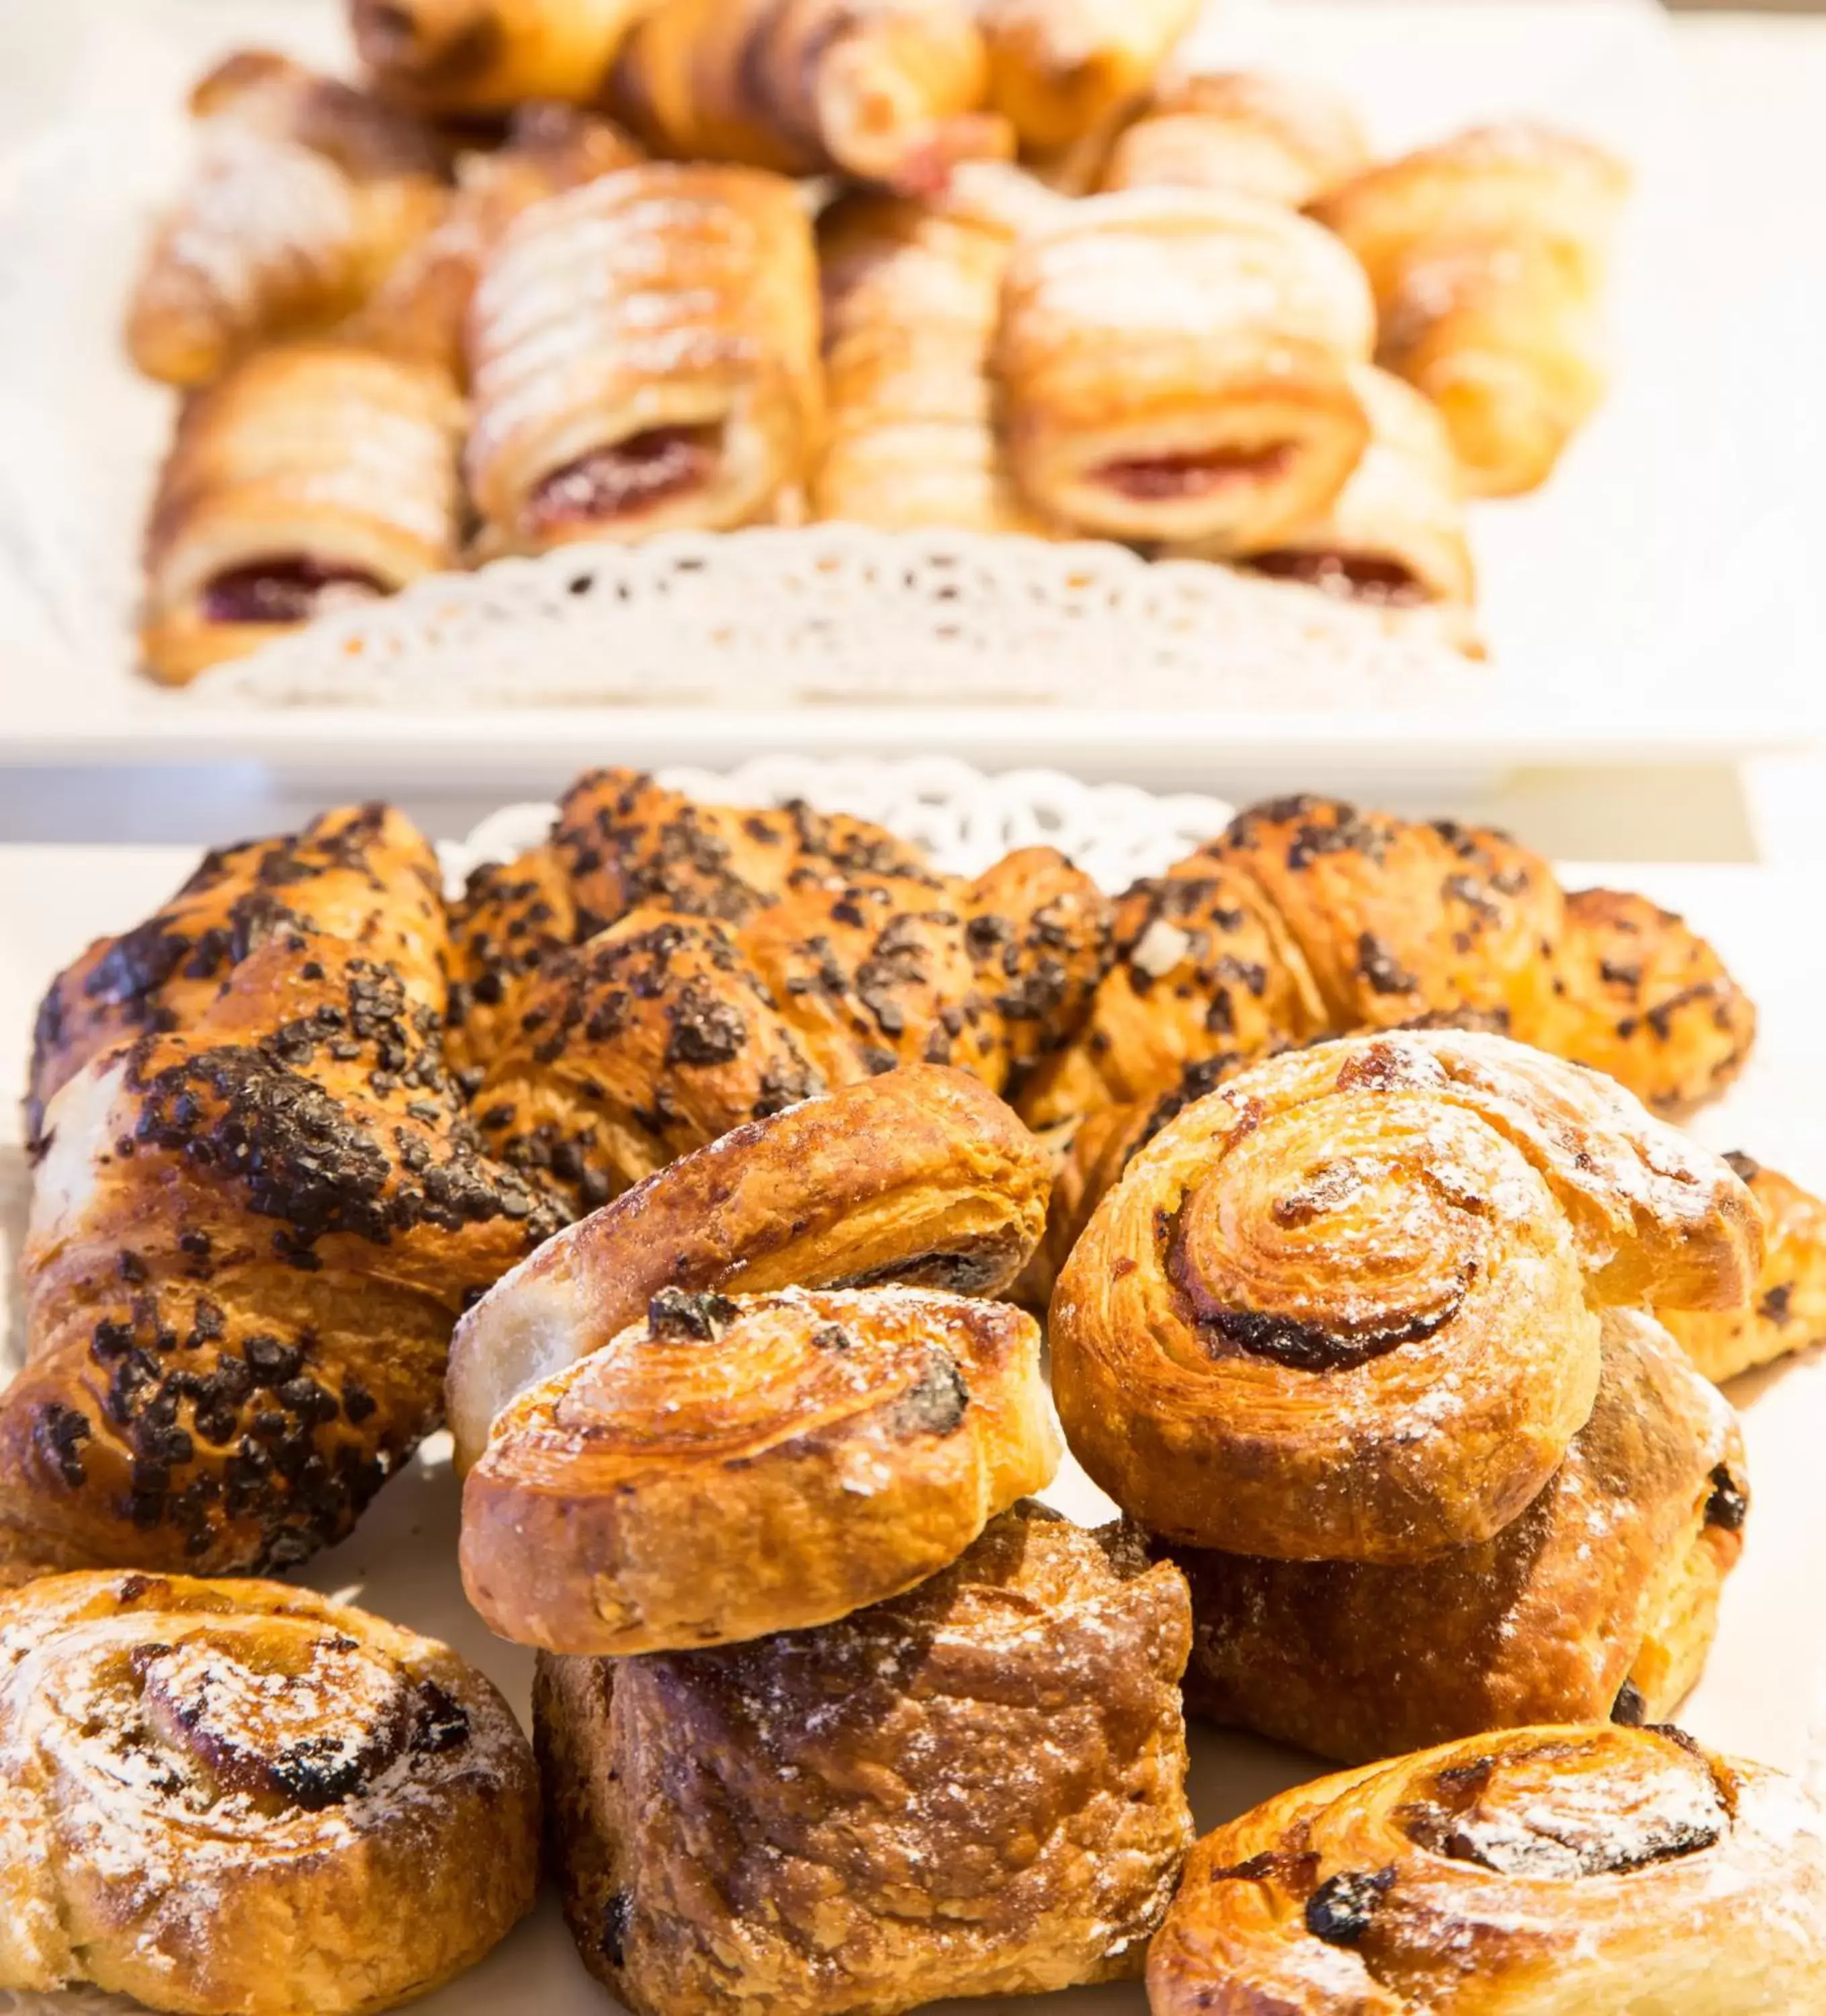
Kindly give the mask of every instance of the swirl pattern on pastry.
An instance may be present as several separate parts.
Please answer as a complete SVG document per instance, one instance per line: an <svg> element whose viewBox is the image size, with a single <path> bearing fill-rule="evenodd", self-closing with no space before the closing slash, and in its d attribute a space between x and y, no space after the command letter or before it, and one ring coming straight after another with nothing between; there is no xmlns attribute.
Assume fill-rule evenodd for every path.
<svg viewBox="0 0 1826 2016"><path fill-rule="evenodd" d="M1039 1332L1033 1319L1005 1305L900 1287L847 1291L787 1289L767 1298L661 1290L642 1322L509 1403L465 1483L461 1562L470 1601L500 1634L555 1651L616 1655L729 1643L829 1622L906 1589L956 1559L993 1515L1049 1481L1061 1454L1040 1369Z"/></svg>
<svg viewBox="0 0 1826 2016"><path fill-rule="evenodd" d="M648 0L350 0L350 26L358 53L380 90L389 97L443 114L504 112L533 99L588 105L602 92L616 49Z"/></svg>
<svg viewBox="0 0 1826 2016"><path fill-rule="evenodd" d="M1145 91L1198 13L1197 0L978 0L988 47L992 100L1028 146L1044 153L1065 149L1105 129Z"/></svg>

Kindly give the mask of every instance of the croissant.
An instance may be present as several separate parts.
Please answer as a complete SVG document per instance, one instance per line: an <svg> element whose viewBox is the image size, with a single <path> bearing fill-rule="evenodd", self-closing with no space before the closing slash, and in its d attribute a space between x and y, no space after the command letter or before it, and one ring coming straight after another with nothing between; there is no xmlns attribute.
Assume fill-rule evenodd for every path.
<svg viewBox="0 0 1826 2016"><path fill-rule="evenodd" d="M532 1908L538 1874L539 1813L535 1761L507 1705L486 1679L448 1649L347 1605L274 1582L214 1583L182 1576L86 1573L47 1579L0 1599L0 1989L36 1995L86 1982L164 2011L239 2011L249 2016L379 2011L426 1993L476 1964Z"/></svg>
<svg viewBox="0 0 1826 2016"><path fill-rule="evenodd" d="M624 35L653 0L350 0L350 27L358 53L379 90L391 98L439 113L503 113L533 99L586 104L597 99Z"/></svg>
<svg viewBox="0 0 1826 2016"><path fill-rule="evenodd" d="M1183 1583L1171 1568L1148 1566L1132 1535L1110 1527L1093 1534L1027 1503L996 1520L962 1560L905 1595L823 1628L715 1651L613 1661L541 1658L534 1719L564 1908L584 1964L620 2001L651 2016L743 2016L757 2009L807 2016L899 2011L950 1997L1033 1993L1138 1975L1148 1938L1164 1913L1192 1829L1183 1790L1187 1757L1177 1687L1188 1636Z"/></svg>
<svg viewBox="0 0 1826 2016"><path fill-rule="evenodd" d="M440 371L349 347L302 343L259 352L185 405L161 475L145 540L146 596L140 639L149 670L162 682L185 684L210 666L246 653L321 613L381 597L455 561L462 506L457 465L462 402Z"/></svg>
<svg viewBox="0 0 1826 2016"><path fill-rule="evenodd" d="M512 1001L517 982L574 944L577 936L576 909L568 875L549 844L533 848L510 862L485 862L470 873L462 896L449 908L451 981L444 1019L444 1049L452 1073L472 1099L497 1052L511 1039L516 1023Z"/></svg>
<svg viewBox="0 0 1826 2016"><path fill-rule="evenodd" d="M790 1286L869 1288L890 1283L992 1295L1011 1285L1033 1250L1044 1223L1048 1175L1041 1149L1008 1110L976 1080L950 1069L916 1065L870 1078L739 1128L676 1161L549 1242L462 1317L452 1345L447 1395L459 1469L468 1470L482 1453L492 1421L519 1392L602 1348L642 1318L662 1291L770 1292Z"/></svg>
<svg viewBox="0 0 1826 2016"><path fill-rule="evenodd" d="M681 158L740 162L795 177L835 171L911 191L938 189L958 161L1005 157L1012 148L1005 125L982 110L988 82L986 49L967 0L660 0L630 35L610 80L610 105L656 153Z"/></svg>
<svg viewBox="0 0 1826 2016"><path fill-rule="evenodd" d="M1359 1037L1273 1058L1187 1107L1142 1150L1100 1205L1060 1275L1050 1309L1055 1391L1062 1425L1084 1467L1134 1518L1171 1540L1275 1559L1404 1563L1491 1539L1537 1496L1592 1413L1601 1364L1599 1308L1654 1300L1670 1307L1730 1307L1744 1300L1762 1262L1762 1227L1750 1195L1727 1165L1651 1118L1619 1087L1501 1037L1437 1029Z"/></svg>
<svg viewBox="0 0 1826 2016"><path fill-rule="evenodd" d="M55 1093L91 1058L120 1040L149 1031L186 1030L203 1013L239 963L271 938L307 928L323 932L394 971L412 1003L438 1011L444 1006L447 933L438 859L430 842L396 809L375 802L325 811L298 833L210 851L174 897L134 930L97 941L52 981L38 1010L27 1112L28 1139L41 1139L45 1110Z"/></svg>
<svg viewBox="0 0 1826 2016"><path fill-rule="evenodd" d="M803 484L818 430L817 284L810 228L793 188L781 179L749 169L649 165L612 175L537 205L517 219L487 262L473 301L468 334L476 414L465 459L469 484L495 545L537 551L578 538L638 537L673 527L723 529L772 517Z"/></svg>
<svg viewBox="0 0 1826 2016"><path fill-rule="evenodd" d="M1363 174L1320 200L1314 213L1349 244L1371 277L1380 318L1379 362L1416 386L1440 409L1472 488L1480 494L1512 495L1538 487L1601 398L1605 381L1600 301L1609 243L1630 179L1623 166L1599 148L1545 128L1520 122L1475 131Z"/></svg>
<svg viewBox="0 0 1826 2016"><path fill-rule="evenodd" d="M1361 172L1370 163L1366 139L1354 111L1344 99L1311 81L1254 72L1192 73L1156 90L1139 117L1116 136L1099 179L1103 191L1165 185L1230 189L1297 209L1303 208Z"/></svg>
<svg viewBox="0 0 1826 2016"><path fill-rule="evenodd" d="M1024 144L1044 153L1060 149L1105 128L1128 106L1147 92L1156 74L1199 14L1199 0L978 0L978 10L988 46L992 101L1012 124Z"/></svg>
<svg viewBox="0 0 1826 2016"><path fill-rule="evenodd" d="M440 151L423 128L352 88L267 52L243 52L228 58L195 88L191 107L200 125L198 159L175 204L156 230L132 296L125 334L133 362L146 375L179 387L203 386L257 346L330 328L358 308L407 247L434 225L447 200Z"/></svg>
<svg viewBox="0 0 1826 2016"><path fill-rule="evenodd" d="M1483 1544L1402 1565L1269 1561L1188 1549L1173 1552L1192 1590L1195 1633L1187 1697L1193 1712L1347 1762L1382 1757L1495 1728L1555 1721L1661 1722L1670 1715L1697 1679L1716 1627L1720 1585L1741 1553L1748 1500L1742 1444L1732 1414L1657 1324L1634 1312L1604 1312L1602 1370L1594 1408L1549 1482L1516 1520Z"/></svg>
<svg viewBox="0 0 1826 2016"><path fill-rule="evenodd" d="M1337 240L1294 212L1227 191L1149 189L1091 198L1072 207L1067 221L1016 247L1007 278L994 360L1003 390L1006 452L1014 477L1035 508L1084 531L1127 538L1201 544L1224 554L1262 549L1326 508L1367 445L1369 426L1350 381L1350 366L1369 357L1374 311L1363 272Z"/></svg>
<svg viewBox="0 0 1826 2016"><path fill-rule="evenodd" d="M344 1536L376 1490L439 1420L449 1334L461 1309L561 1222L516 1176L481 1157L440 1060L433 1011L412 1002L395 976L333 938L299 930L275 936L235 965L214 1001L177 1035L153 1031L93 1057L48 1106L23 1259L28 1363L0 1399L0 1524L13 1552L62 1565L98 1564L239 1573L293 1564Z"/></svg>

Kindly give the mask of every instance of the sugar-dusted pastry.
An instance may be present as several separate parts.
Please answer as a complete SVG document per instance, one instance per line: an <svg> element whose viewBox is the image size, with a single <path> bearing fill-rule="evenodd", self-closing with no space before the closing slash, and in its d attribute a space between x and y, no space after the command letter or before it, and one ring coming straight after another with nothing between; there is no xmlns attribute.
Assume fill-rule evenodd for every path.
<svg viewBox="0 0 1826 2016"><path fill-rule="evenodd" d="M533 1907L540 1860L537 1776L530 1749L494 1687L446 1647L308 1591L268 1582L116 1572L63 1575L0 1598L0 1985L26 1997L88 1984L158 2010L267 2016L367 2016L426 1993L476 1964Z"/></svg>
<svg viewBox="0 0 1826 2016"><path fill-rule="evenodd" d="M356 49L376 88L391 98L441 114L507 112L533 99L588 105L598 97L621 40L652 0L350 0L350 24Z"/></svg>
<svg viewBox="0 0 1826 2016"><path fill-rule="evenodd" d="M1766 1230L1766 1258L1761 1276L1742 1305L1730 1310L1665 1312L1666 1323L1705 1377L1720 1382L1826 1340L1826 1204L1781 1174L1740 1153L1727 1157L1749 1189L1761 1211Z"/></svg>
<svg viewBox="0 0 1826 2016"><path fill-rule="evenodd" d="M322 932L370 960L390 967L413 1002L440 1013L444 1006L448 936L437 857L430 841L397 809L376 802L327 810L297 833L210 851L171 899L130 931L95 941L52 981L38 1008L27 1111L28 1127L35 1137L52 1096L92 1057L123 1038L189 1027L206 1011L237 965L268 940L304 929Z"/></svg>
<svg viewBox="0 0 1826 2016"><path fill-rule="evenodd" d="M941 189L952 166L962 160L1003 157L1012 149L1007 125L982 109L988 82L986 49L968 0L660 0L628 38L610 82L609 103L656 153L680 158L733 161L796 176L834 171L913 192Z"/></svg>
<svg viewBox="0 0 1826 2016"><path fill-rule="evenodd" d="M1167 185L1231 189L1301 209L1361 171L1368 164L1368 145L1356 113L1344 98L1312 81L1254 71L1197 72L1174 79L1156 92L1138 118L1116 136L1099 179L1103 190Z"/></svg>
<svg viewBox="0 0 1826 2016"><path fill-rule="evenodd" d="M677 1161L546 1244L462 1317L451 1350L447 1399L460 1470L480 1456L493 1420L518 1392L596 1351L640 1319L661 1291L769 1292L790 1286L861 1287L891 1283L993 1294L1011 1285L1032 1252L1044 1220L1048 1169L1039 1146L996 1097L963 1072L917 1064L855 1084L738 1129Z"/></svg>
<svg viewBox="0 0 1826 2016"><path fill-rule="evenodd" d="M591 1354L518 1395L499 1414L464 1485L461 1560L469 1600L499 1635L554 1651L617 1656L731 1643L831 1622L907 1589L956 1560L995 1514L1051 1481L1062 1453L1041 1370L1039 1327L1010 1305L918 1288L779 1291L761 1296L663 1288L641 1319Z"/></svg>
<svg viewBox="0 0 1826 2016"><path fill-rule="evenodd" d="M1177 1687L1188 1636L1184 1586L1172 1569L1148 1567L1133 1535L1114 1527L1088 1533L1030 1503L996 1520L963 1559L904 1596L820 1629L718 1651L616 1661L541 1658L535 1686L534 1724L566 1913L584 1963L620 2001L649 2016L840 2016L863 2009L882 2016L953 1996L1033 1993L1138 1975L1149 1936L1165 1912L1192 1831L1184 1789L1186 1757Z"/></svg>
<svg viewBox="0 0 1826 2016"><path fill-rule="evenodd" d="M1749 1499L1741 1439L1731 1410L1653 1320L1635 1312L1605 1311L1602 1370L1595 1407L1550 1481L1516 1519L1486 1543L1403 1565L1273 1561L1186 1548L1172 1551L1192 1588L1195 1633L1186 1693L1194 1713L1347 1762L1384 1756L1493 1729L1544 1722L1664 1722L1697 1680L1716 1629L1720 1586L1741 1553Z"/></svg>
<svg viewBox="0 0 1826 2016"><path fill-rule="evenodd" d="M1102 132L1148 90L1163 64L1199 13L1198 0L977 0L989 52L993 103L1014 126L1023 144L1046 154Z"/></svg>
<svg viewBox="0 0 1826 2016"><path fill-rule="evenodd" d="M374 1494L440 1420L447 1345L460 1311L562 1222L516 1175L483 1158L440 1058L433 1011L410 1000L394 974L325 935L287 928L235 965L217 1000L176 1035L153 1029L92 1058L47 1107L23 1259L27 1364L0 1397L0 1554L49 1563L241 1573L290 1565L345 1536Z"/></svg>
<svg viewBox="0 0 1826 2016"><path fill-rule="evenodd" d="M1320 201L1314 213L1345 240L1371 275L1380 321L1379 362L1418 387L1440 410L1472 491L1510 495L1540 485L1603 394L1605 375L1601 300L1611 239L1629 182L1627 171L1604 149L1551 128L1520 121L1475 130L1362 174Z"/></svg>
<svg viewBox="0 0 1826 2016"><path fill-rule="evenodd" d="M1185 1108L1131 1161L1073 1251L1051 1298L1050 1334L1059 1413L1079 1460L1123 1509L1152 1531L1187 1543L1278 1559L1404 1563L1489 1540L1522 1513L1562 1463L1598 1393L1602 1306L1731 1307L1743 1300L1762 1263L1762 1227L1752 1197L1726 1165L1651 1118L1624 1092L1594 1075L1497 1036L1430 1029L1350 1039L1271 1059Z"/></svg>
<svg viewBox="0 0 1826 2016"><path fill-rule="evenodd" d="M257 346L329 328L359 308L403 252L436 222L447 200L440 151L425 128L358 92L269 52L243 52L228 58L196 87L190 105L199 126L196 163L150 244L129 308L126 342L136 365L149 376L183 387L206 384Z"/></svg>
<svg viewBox="0 0 1826 2016"><path fill-rule="evenodd" d="M148 669L163 682L180 684L324 613L382 597L454 562L459 536L458 436L463 409L451 382L437 369L340 344L309 342L259 351L185 405L162 473L145 541L146 590L140 638Z"/></svg>
<svg viewBox="0 0 1826 2016"><path fill-rule="evenodd" d="M449 908L451 978L444 1030L447 1060L466 1091L473 1091L498 1049L512 1041L518 1023L512 1000L518 983L577 941L577 917L569 879L553 848L544 844L510 861L483 862L469 873L462 895Z"/></svg>
<svg viewBox="0 0 1826 2016"><path fill-rule="evenodd" d="M1368 423L1350 380L1350 367L1368 358L1374 334L1374 309L1362 270L1335 239L1294 211L1230 191L1160 189L1092 197L1072 207L1065 222L1017 246L1007 278L996 351L1009 468L1035 508L1082 530L1127 538L1199 543L1225 554L1260 549L1323 510L1337 495L1368 442Z"/></svg>
<svg viewBox="0 0 1826 2016"><path fill-rule="evenodd" d="M1769 1769L1715 1755L1675 1729L1551 1726L1489 1734L1343 1773L1281 1795L1199 1842L1148 1964L1152 2016L1738 2016L1826 2010L1826 1817L1799 1786Z"/></svg>
<svg viewBox="0 0 1826 2016"><path fill-rule="evenodd" d="M469 484L494 546L537 551L580 538L640 537L670 527L723 529L773 518L805 482L818 429L818 292L810 225L791 183L750 168L652 164L611 175L538 204L515 221L487 262L472 307L468 341L476 414L465 458Z"/></svg>

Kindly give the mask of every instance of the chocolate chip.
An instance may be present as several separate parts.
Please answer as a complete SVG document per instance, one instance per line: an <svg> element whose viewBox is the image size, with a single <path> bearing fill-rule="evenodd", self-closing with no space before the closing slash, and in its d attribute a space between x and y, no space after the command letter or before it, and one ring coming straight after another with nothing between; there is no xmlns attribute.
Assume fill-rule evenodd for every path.
<svg viewBox="0 0 1826 2016"><path fill-rule="evenodd" d="M1709 1478L1713 1489L1705 1508L1705 1525L1731 1532L1742 1532L1747 1517L1749 1505L1747 1495L1735 1481L1727 1465L1721 1463L1713 1468Z"/></svg>
<svg viewBox="0 0 1826 2016"><path fill-rule="evenodd" d="M624 1964L626 1939L632 1920L632 1899L629 1892L618 1890L610 1896L603 1909L598 1944L603 1956L611 1966L619 1968Z"/></svg>
<svg viewBox="0 0 1826 2016"><path fill-rule="evenodd" d="M943 1347L934 1345L929 1348L926 1362L916 1382L895 1404L890 1417L891 1427L897 1435L928 1434L944 1437L954 1432L964 1420L970 1399L967 1384L956 1360Z"/></svg>
<svg viewBox="0 0 1826 2016"><path fill-rule="evenodd" d="M1313 1892L1305 1907L1304 1920L1307 1930L1317 1938L1333 1945L1355 1946L1368 1931L1375 1908L1395 1879L1393 1867L1374 1872L1346 1871L1329 1879Z"/></svg>
<svg viewBox="0 0 1826 2016"><path fill-rule="evenodd" d="M737 1304L714 1291L693 1293L676 1287L661 1289L649 1301L648 1313L649 1334L655 1341L717 1342L740 1313Z"/></svg>
<svg viewBox="0 0 1826 2016"><path fill-rule="evenodd" d="M1647 1705L1644 1696L1632 1682L1626 1680L1620 1687L1613 1703L1609 1719L1614 1723L1633 1727L1643 1726L1646 1718Z"/></svg>
<svg viewBox="0 0 1826 2016"><path fill-rule="evenodd" d="M811 1332L809 1341L814 1348L823 1350L842 1352L854 1348L854 1340L850 1332L840 1323L832 1323L819 1326Z"/></svg>

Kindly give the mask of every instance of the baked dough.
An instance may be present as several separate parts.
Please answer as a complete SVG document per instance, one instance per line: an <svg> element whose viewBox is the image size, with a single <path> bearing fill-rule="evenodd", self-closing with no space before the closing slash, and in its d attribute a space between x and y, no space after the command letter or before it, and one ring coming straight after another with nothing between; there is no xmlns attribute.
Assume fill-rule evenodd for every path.
<svg viewBox="0 0 1826 2016"><path fill-rule="evenodd" d="M1116 137L1100 178L1103 190L1166 185L1228 189L1296 208L1304 207L1361 171L1369 163L1366 139L1350 103L1314 81L1254 71L1199 72L1175 79L1156 91L1139 117Z"/></svg>
<svg viewBox="0 0 1826 2016"><path fill-rule="evenodd" d="M379 89L390 97L444 115L505 112L532 99L589 104L602 89L612 60L627 31L653 0L350 0L350 26L358 53Z"/></svg>
<svg viewBox="0 0 1826 2016"><path fill-rule="evenodd" d="M1143 94L1199 13L1198 0L977 0L988 46L993 103L1012 121L1023 144L1046 154L1101 134Z"/></svg>
<svg viewBox="0 0 1826 2016"><path fill-rule="evenodd" d="M469 876L462 896L449 907L451 981L444 1021L444 1050L454 1075L472 1096L489 1063L517 1026L511 999L517 982L574 943L577 935L576 910L568 875L548 844L528 851L511 862L481 863Z"/></svg>

